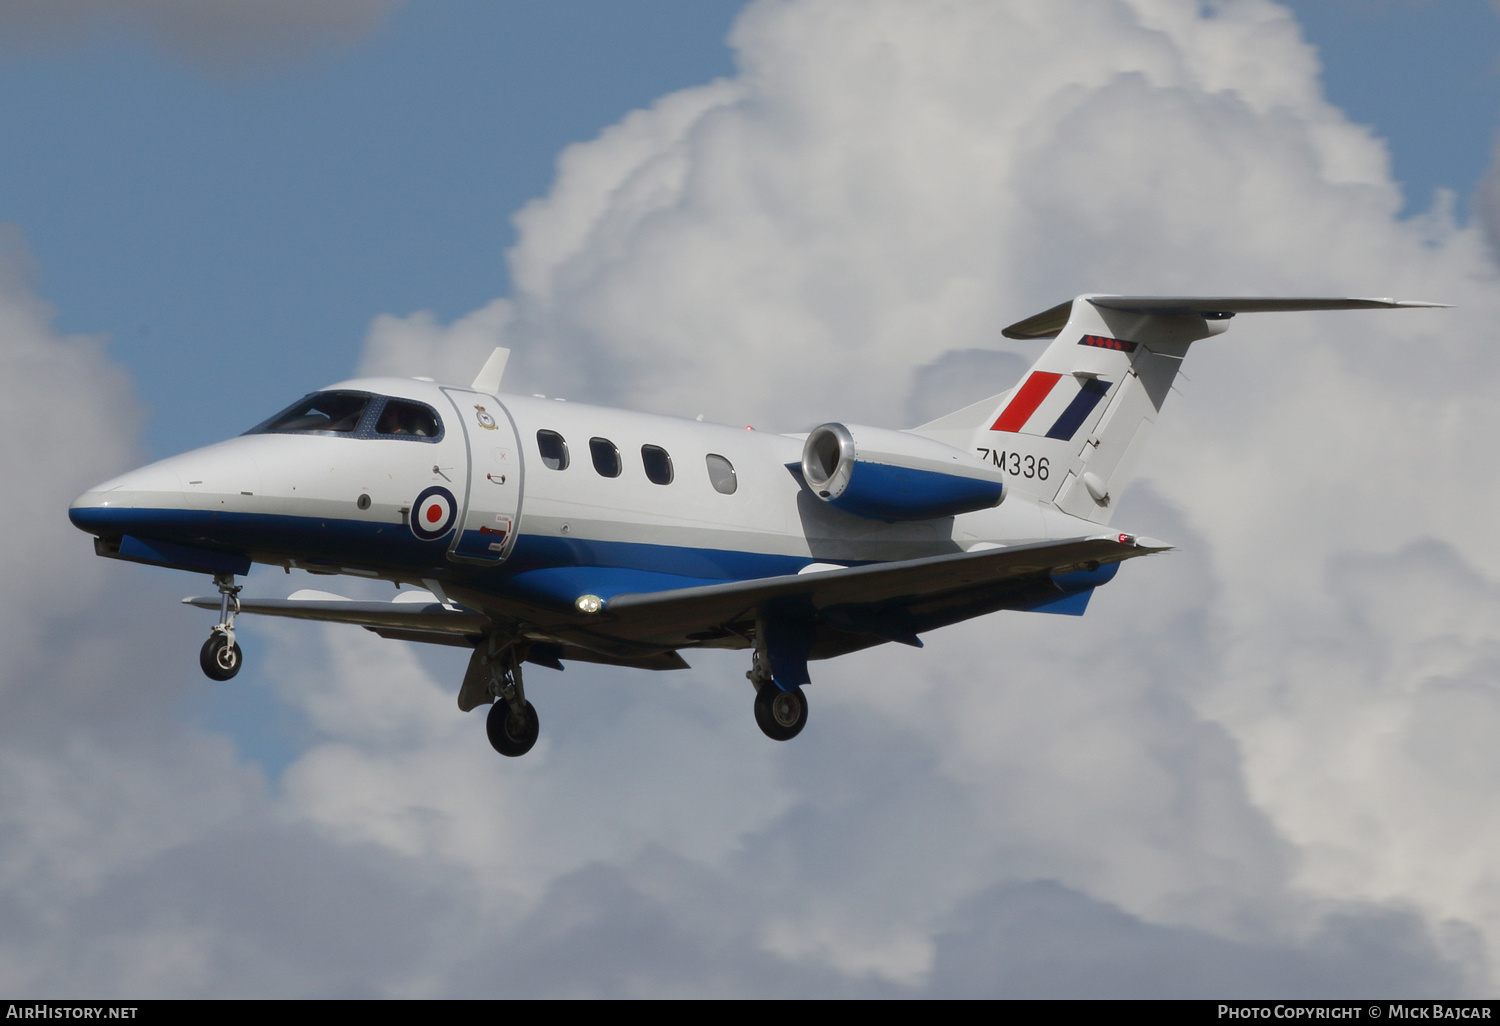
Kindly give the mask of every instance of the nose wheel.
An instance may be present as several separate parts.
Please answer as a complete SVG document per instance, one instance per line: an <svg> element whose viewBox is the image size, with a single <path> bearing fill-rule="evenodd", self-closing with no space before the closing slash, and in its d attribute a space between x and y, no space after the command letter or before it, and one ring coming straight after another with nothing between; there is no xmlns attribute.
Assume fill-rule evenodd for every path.
<svg viewBox="0 0 1500 1026"><path fill-rule="evenodd" d="M237 674L242 664L242 653L239 645L221 634L215 633L206 640L200 651L200 665L204 673L211 679L218 681L227 681Z"/></svg>
<svg viewBox="0 0 1500 1026"><path fill-rule="evenodd" d="M214 580L221 596L220 622L213 627L211 634L200 650L200 667L208 678L218 681L227 681L238 673L242 664L242 652L235 639L234 620L240 609L238 596L243 586L235 586L232 575L216 575Z"/></svg>

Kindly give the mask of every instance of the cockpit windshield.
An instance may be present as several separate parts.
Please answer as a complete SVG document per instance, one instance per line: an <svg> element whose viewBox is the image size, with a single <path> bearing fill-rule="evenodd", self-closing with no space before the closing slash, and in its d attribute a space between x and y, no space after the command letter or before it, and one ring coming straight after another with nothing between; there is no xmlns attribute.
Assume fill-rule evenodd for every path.
<svg viewBox="0 0 1500 1026"><path fill-rule="evenodd" d="M325 392L307 397L275 417L254 429L249 433L290 433L325 432L354 433L371 401L371 396L352 393Z"/></svg>
<svg viewBox="0 0 1500 1026"><path fill-rule="evenodd" d="M441 419L430 406L416 401L354 392L321 392L310 395L251 430L247 434L277 433L306 434L331 434L363 438L401 438L423 441L437 441L443 434Z"/></svg>

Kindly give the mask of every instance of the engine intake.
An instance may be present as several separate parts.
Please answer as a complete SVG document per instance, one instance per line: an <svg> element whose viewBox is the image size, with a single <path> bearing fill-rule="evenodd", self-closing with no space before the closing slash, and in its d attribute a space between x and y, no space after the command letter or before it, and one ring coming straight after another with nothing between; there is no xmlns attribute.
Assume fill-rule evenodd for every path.
<svg viewBox="0 0 1500 1026"><path fill-rule="evenodd" d="M996 506L1004 497L1001 473L952 446L905 432L829 422L813 430L806 439L801 465L803 480L814 496L841 510L867 518L888 521L920 520L950 516Z"/></svg>

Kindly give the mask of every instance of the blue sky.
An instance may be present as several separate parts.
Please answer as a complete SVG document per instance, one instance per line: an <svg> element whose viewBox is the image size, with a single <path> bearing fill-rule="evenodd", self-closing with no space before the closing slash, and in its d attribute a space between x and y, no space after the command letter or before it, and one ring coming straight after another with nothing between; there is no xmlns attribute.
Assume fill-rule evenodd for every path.
<svg viewBox="0 0 1500 1026"><path fill-rule="evenodd" d="M738 0L641 0L630 5L574 0L543 4L488 0L441 0L401 5L367 40L229 68L180 58L140 34L102 25L85 38L8 49L0 66L0 220L20 225L39 267L39 287L65 331L109 336L111 354L128 367L151 411L145 441L158 457L243 430L304 391L349 375L375 315L429 310L449 321L510 292L505 253L515 238L510 215L549 188L558 153L668 92L733 73L726 37ZM1410 2L1303 0L1292 5L1322 56L1330 99L1390 140L1396 179L1405 187L1408 212L1426 209L1438 187L1457 192L1462 210L1488 163L1494 126L1500 123L1500 18L1478 0Z"/></svg>
<svg viewBox="0 0 1500 1026"><path fill-rule="evenodd" d="M129 366L154 412L146 437L158 456L245 429L306 390L350 374L372 317L428 309L449 320L509 291L504 253L515 238L509 217L526 201L547 191L558 152L667 92L732 72L724 38L739 4L720 0L651 0L627 5L573 0L544 4L477 0L401 5L368 41L217 72L164 51L141 35L99 29L85 41L5 52L0 72L0 219L21 225L40 268L40 290L55 306L64 331L110 335L112 355Z"/></svg>
<svg viewBox="0 0 1500 1026"><path fill-rule="evenodd" d="M1500 550L1489 526L1500 495L1488 440L1500 370L1489 335L1500 307L1496 206L1474 201L1500 126L1500 7L1477 0L1296 0L1321 76L1270 0L758 0L726 45L741 4L696 0L527 4L484 0L67 0L0 3L0 465L41 499L0 510L0 989L43 995L923 995L1492 994L1500 977L1499 781ZM1246 318L1195 351L1114 523L1180 547L1121 573L1080 619L1002 614L817 667L808 731L779 747L754 731L739 658L693 652L691 671L656 675L577 665L527 678L544 736L526 760L500 760L452 701L463 652L421 652L356 631L277 622L243 625L249 666L231 689L209 689L193 659L208 619L175 604L205 581L98 558L60 513L69 498L120 469L233 434L357 366L465 377L494 343L514 345L511 378L559 394L797 431L832 416L870 424L976 388L999 391L1034 349L993 350L1001 327L1083 290L1388 294L1457 303L1454 311ZM266 589L344 584L275 573ZM1031 962L1040 935L1057 958Z"/></svg>
<svg viewBox="0 0 1500 1026"><path fill-rule="evenodd" d="M1428 2L1382 2L1378 0L1295 0L1291 3L1308 38L1319 48L1328 96L1355 120L1370 125L1390 141L1395 179L1405 186L1408 211L1426 209L1435 188L1453 190L1467 215L1468 199L1491 161L1493 126L1500 122L1500 23L1493 5L1467 0L1432 0Z"/></svg>

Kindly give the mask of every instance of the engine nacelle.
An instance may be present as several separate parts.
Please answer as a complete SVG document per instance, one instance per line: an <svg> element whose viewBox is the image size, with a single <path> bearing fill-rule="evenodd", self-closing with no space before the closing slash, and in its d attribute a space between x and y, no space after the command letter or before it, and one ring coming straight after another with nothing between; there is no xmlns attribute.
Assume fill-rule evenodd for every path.
<svg viewBox="0 0 1500 1026"><path fill-rule="evenodd" d="M919 520L951 516L998 505L1004 495L1001 473L962 451L936 441L901 431L830 423L812 430L805 442L801 466L804 482L814 495L838 509L867 518L888 521Z"/></svg>

